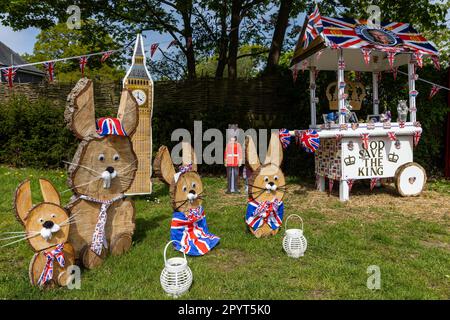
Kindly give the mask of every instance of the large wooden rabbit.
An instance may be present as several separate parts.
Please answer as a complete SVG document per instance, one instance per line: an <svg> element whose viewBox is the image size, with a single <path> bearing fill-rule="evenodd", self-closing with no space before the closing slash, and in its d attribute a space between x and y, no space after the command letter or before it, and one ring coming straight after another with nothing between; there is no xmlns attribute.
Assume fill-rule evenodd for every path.
<svg viewBox="0 0 450 320"><path fill-rule="evenodd" d="M260 162L253 139L249 136L246 137L246 145L245 149L246 157L246 165L252 172L249 182L248 192L249 196L245 220L251 232L258 238L276 234L281 226L283 218L284 210L283 200L285 192L285 178L280 166L283 159L283 151L278 133L272 133L266 157L262 165Z"/></svg>
<svg viewBox="0 0 450 320"><path fill-rule="evenodd" d="M93 268L101 264L108 250L113 255L120 255L131 247L133 234L135 227L135 209L132 201L124 197L124 192L132 185L137 169L137 158L132 146L130 137L135 131L138 124L138 106L132 94L126 89L122 93L117 118L100 118L96 124L94 109L93 84L87 77L79 80L69 95L65 113L65 119L75 136L82 140L75 154L69 170L68 183L75 195L67 207L72 215L77 215L76 222L71 225L69 238L75 249L76 258L87 268Z"/></svg>
<svg viewBox="0 0 450 320"><path fill-rule="evenodd" d="M72 246L68 241L69 230L69 226L72 222L67 211L60 204L60 195L50 182L44 179L39 179L41 190L43 196L44 202L38 204L33 206L32 201L30 180L26 180L21 183L15 192L14 207L16 215L19 221L23 226L25 230L23 236L28 242L35 253L29 265L29 278L32 285L39 286L52 286L56 284L62 286L66 286L70 276L68 269L74 262L74 250Z"/></svg>
<svg viewBox="0 0 450 320"><path fill-rule="evenodd" d="M170 186L170 191L171 203L174 211L171 224L171 240L175 240L174 245L175 249L183 252L189 255L197 256L204 255L218 244L220 238L209 232L206 220L206 216L202 204L204 190L202 182L197 170L195 154L190 144L183 143L183 160L178 172L176 173L170 154L166 146L161 146L155 159L154 164L155 174Z"/></svg>

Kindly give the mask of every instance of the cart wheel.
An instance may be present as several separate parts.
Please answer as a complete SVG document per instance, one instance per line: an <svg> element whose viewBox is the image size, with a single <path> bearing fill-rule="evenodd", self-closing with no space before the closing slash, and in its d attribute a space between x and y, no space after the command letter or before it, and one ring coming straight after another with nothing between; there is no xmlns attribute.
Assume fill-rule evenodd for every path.
<svg viewBox="0 0 450 320"><path fill-rule="evenodd" d="M414 162L409 162L401 166L396 170L395 179L395 185L398 192L401 196L405 197L412 196L416 196L420 194L424 188L427 177L424 168L418 164Z"/></svg>

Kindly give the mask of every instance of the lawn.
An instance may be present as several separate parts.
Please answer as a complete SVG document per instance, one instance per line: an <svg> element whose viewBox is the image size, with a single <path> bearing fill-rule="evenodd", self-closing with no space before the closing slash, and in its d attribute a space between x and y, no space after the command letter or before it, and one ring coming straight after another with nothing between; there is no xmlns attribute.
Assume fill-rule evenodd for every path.
<svg viewBox="0 0 450 320"><path fill-rule="evenodd" d="M288 258L281 248L283 232L270 239L256 239L247 231L243 218L246 207L246 195L225 195L225 178L208 177L203 179L207 195L204 205L210 230L221 237L220 245L204 257L189 257L188 262L194 276L193 288L182 298L191 299L445 299L450 299L450 182L439 180L428 183L427 189L420 197L406 199L397 196L391 184L370 193L368 186L355 183L350 202L340 204L336 193L331 196L314 190L312 182L290 178L288 192L285 199L285 214L299 213L305 221L305 234L308 240L308 249L304 257L297 259ZM154 193L150 196L136 198L136 230L131 251L119 257L108 257L103 266L95 270L83 270L80 290L57 289L43 290L30 287L27 272L29 262L33 254L27 243L23 242L7 247L0 248L0 299L169 299L160 288L159 276L163 266L163 249L169 238L169 226L172 212L166 186L155 180ZM0 232L23 230L15 218L12 209L13 193L19 182L26 178L31 178L36 204L40 199L37 178L41 176L50 179L62 194L63 204L67 203L71 195L67 188L65 170L14 169L0 165ZM381 289L373 291L367 288L367 268L371 265L379 265L381 273Z"/></svg>

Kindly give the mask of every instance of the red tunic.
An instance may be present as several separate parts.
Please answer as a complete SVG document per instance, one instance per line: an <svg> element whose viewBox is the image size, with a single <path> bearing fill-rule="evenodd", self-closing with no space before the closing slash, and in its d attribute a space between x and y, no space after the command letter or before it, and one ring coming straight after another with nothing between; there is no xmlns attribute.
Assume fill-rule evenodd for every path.
<svg viewBox="0 0 450 320"><path fill-rule="evenodd" d="M239 167L242 161L242 148L240 144L235 142L231 142L226 145L226 148L224 154L224 158L225 166L230 167Z"/></svg>

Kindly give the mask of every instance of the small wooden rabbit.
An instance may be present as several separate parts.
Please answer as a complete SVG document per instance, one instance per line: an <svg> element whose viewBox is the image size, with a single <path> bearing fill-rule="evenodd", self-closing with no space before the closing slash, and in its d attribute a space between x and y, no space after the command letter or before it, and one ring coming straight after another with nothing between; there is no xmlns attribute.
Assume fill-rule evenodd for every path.
<svg viewBox="0 0 450 320"><path fill-rule="evenodd" d="M283 150L278 133L272 133L266 157L262 165L260 162L253 139L249 136L246 137L245 147L246 159L246 166L253 172L248 184L249 186L248 193L249 197L245 219L250 231L258 238L276 234L281 226L283 218L284 210L283 200L285 192L285 178L280 166L283 159Z"/></svg>
<svg viewBox="0 0 450 320"><path fill-rule="evenodd" d="M189 143L183 143L183 160L178 173L176 173L167 146L161 146L155 159L154 164L155 174L170 186L170 191L171 203L174 210L171 225L171 240L177 240L173 242L175 249L183 252L189 255L197 256L204 255L218 244L220 238L209 232L207 224L205 212L202 206L203 194L203 185L200 177L197 172L197 168L194 151Z"/></svg>
<svg viewBox="0 0 450 320"><path fill-rule="evenodd" d="M76 258L86 267L90 269L101 264L107 253L106 247L112 255L120 255L131 247L133 234L135 226L135 209L132 201L124 197L124 192L132 185L137 169L137 157L134 151L130 137L136 130L138 123L138 106L136 100L127 89L122 92L117 118L101 118L95 122L93 83L86 78L79 80L68 97L68 102L65 112L65 119L75 136L82 140L76 152L69 168L68 183L75 195L67 207L72 215L77 215L76 222L71 225L69 238L75 249Z"/></svg>
<svg viewBox="0 0 450 320"><path fill-rule="evenodd" d="M32 202L30 180L25 180L19 185L15 193L14 208L17 217L19 221L24 227L26 232L25 235L31 247L35 253L29 265L29 278L32 285L37 286L51 286L56 284L62 286L66 286L70 276L69 272L67 271L68 267L74 264L74 250L72 246L68 241L69 231L69 227L72 221L69 217L68 213L60 204L60 195L50 182L44 179L39 179L41 190L43 196L44 202L38 204L33 206Z"/></svg>

